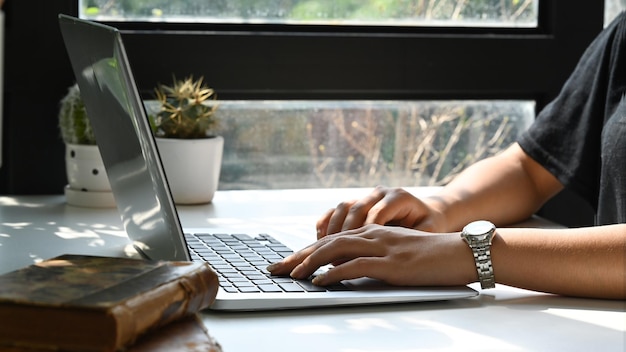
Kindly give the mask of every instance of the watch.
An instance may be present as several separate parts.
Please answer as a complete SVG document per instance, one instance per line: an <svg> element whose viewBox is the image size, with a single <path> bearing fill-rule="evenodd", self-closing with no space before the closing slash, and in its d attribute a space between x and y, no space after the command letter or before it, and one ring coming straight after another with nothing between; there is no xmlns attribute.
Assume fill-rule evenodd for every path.
<svg viewBox="0 0 626 352"><path fill-rule="evenodd" d="M491 258L491 244L496 231L495 225L488 221L481 220L472 222L464 227L460 235L467 242L473 253L480 283L482 289L495 288L495 280Z"/></svg>

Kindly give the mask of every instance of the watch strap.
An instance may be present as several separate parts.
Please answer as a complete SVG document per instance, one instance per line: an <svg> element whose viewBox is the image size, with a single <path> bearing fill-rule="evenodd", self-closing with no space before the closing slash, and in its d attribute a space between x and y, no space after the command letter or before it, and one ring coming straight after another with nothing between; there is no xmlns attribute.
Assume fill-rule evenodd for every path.
<svg viewBox="0 0 626 352"><path fill-rule="evenodd" d="M476 246L472 246L472 250L481 287L483 289L495 288L495 279L492 265L490 247L488 243Z"/></svg>

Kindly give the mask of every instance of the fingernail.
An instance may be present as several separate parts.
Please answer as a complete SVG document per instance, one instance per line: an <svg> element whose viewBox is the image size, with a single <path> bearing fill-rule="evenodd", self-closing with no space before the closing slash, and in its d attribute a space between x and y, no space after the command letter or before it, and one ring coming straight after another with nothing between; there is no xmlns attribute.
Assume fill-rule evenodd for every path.
<svg viewBox="0 0 626 352"><path fill-rule="evenodd" d="M298 265L291 271L290 276L293 278L300 279L302 275L302 269L303 271L302 265Z"/></svg>
<svg viewBox="0 0 626 352"><path fill-rule="evenodd" d="M326 275L327 274L323 273L316 276L312 279L312 283L315 285L323 285L323 283L326 277Z"/></svg>
<svg viewBox="0 0 626 352"><path fill-rule="evenodd" d="M279 267L280 263L273 263L269 265L265 268L270 272L271 272L275 270Z"/></svg>

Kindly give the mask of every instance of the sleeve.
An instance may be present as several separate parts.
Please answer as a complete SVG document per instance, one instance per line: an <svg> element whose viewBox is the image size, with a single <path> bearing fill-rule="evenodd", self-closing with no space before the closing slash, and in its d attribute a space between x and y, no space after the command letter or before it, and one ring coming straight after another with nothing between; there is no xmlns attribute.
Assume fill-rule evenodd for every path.
<svg viewBox="0 0 626 352"><path fill-rule="evenodd" d="M564 85L558 96L540 112L532 126L519 138L518 143L526 153L549 171L567 187L586 199L592 206L597 204L601 148L601 137L603 127L621 101L626 85L626 14L622 13L596 37L584 53L575 69Z"/></svg>

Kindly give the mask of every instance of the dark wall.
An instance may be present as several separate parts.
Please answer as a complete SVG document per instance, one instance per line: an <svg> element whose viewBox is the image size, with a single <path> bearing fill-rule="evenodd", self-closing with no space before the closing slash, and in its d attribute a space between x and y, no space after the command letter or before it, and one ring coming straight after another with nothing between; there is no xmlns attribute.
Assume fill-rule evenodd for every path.
<svg viewBox="0 0 626 352"><path fill-rule="evenodd" d="M0 171L0 193L5 194L47 194L62 193L66 182L64 170L64 146L59 136L56 116L60 100L73 80L73 74L63 46L56 15L61 12L77 12L77 6L73 0L38 0L32 1L12 0L5 2L5 70L3 120L3 162Z"/></svg>

